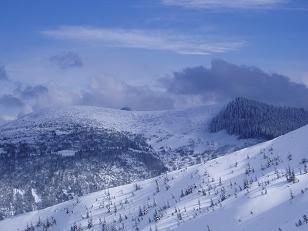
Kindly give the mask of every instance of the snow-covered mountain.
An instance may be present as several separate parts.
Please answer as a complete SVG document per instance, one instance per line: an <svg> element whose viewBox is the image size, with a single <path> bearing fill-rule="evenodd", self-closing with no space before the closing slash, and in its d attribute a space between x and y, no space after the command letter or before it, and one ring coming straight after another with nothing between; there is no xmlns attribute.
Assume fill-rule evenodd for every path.
<svg viewBox="0 0 308 231"><path fill-rule="evenodd" d="M182 110L147 112L140 112L117 110L96 107L76 106L65 108L52 108L29 114L17 120L0 127L0 219L26 212L47 207L70 199L76 196L80 196L100 190L156 176L168 170L183 168L217 156L229 152L245 147L257 142L253 139L239 140L234 136L228 135L223 131L211 134L208 130L208 123L221 108L221 106L206 106Z"/></svg>
<svg viewBox="0 0 308 231"><path fill-rule="evenodd" d="M211 106L203 106L180 110L152 111L129 111L87 106L76 106L61 108L50 108L26 115L16 121L7 124L1 127L0 131L1 135L10 139L14 138L17 141L30 141L39 133L49 130L53 130L57 133L65 132L61 126L69 124L77 124L88 127L101 128L122 132L128 132L134 134L140 134L146 138L148 144L158 151L165 150L177 150L185 148L194 153L213 152L217 151L221 153L232 150L232 148L236 148L247 146L247 140L239 140L234 136L226 135L224 131L213 134L208 131L208 125L213 117L222 109L224 105L215 105Z"/></svg>
<svg viewBox="0 0 308 231"><path fill-rule="evenodd" d="M308 159L307 155L308 145L306 138L308 134L308 125L299 129L277 138L209 161L179 170L173 171L154 178L104 190L41 210L6 219L0 222L1 230L106 230L206 230L223 231L227 230L238 231L246 230L253 231L277 231L308 230L308 211L307 207L308 199Z"/></svg>

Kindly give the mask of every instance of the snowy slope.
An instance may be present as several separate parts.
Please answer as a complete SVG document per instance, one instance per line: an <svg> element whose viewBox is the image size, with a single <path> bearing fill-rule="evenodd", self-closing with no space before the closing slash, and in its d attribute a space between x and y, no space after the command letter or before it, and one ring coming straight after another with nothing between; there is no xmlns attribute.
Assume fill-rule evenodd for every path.
<svg viewBox="0 0 308 231"><path fill-rule="evenodd" d="M199 163L203 160L211 159L220 154L231 152L258 142L257 140L239 140L234 136L227 135L225 132L209 133L208 124L214 115L221 109L222 105L218 106L205 106L182 110L158 111L147 112L127 111L85 106L76 106L64 108L49 108L22 117L0 127L0 219L31 211L48 207L66 201L77 195L80 196L107 188L123 185L138 180L138 181L156 176L167 170L173 170Z"/></svg>
<svg viewBox="0 0 308 231"><path fill-rule="evenodd" d="M37 133L41 133L47 130L55 130L58 135L65 132L62 125L77 124L89 127L101 128L123 132L128 132L134 134L140 134L146 138L148 143L157 151L162 152L162 158L167 158L166 162L170 161L175 162L178 158L178 153L185 154L180 162L186 162L185 157L190 156L191 159L193 154L204 154L208 156L216 153L221 154L239 149L258 142L255 140L240 140L233 136L228 135L223 131L216 133L210 133L208 130L208 125L210 121L219 111L224 105L215 105L213 106L204 106L181 110L153 111L127 111L103 108L99 107L79 106L74 106L66 108L55 108L42 110L25 116L17 120L0 127L0 133L1 137L6 137L17 142L22 141L31 142L31 139L35 139ZM168 155L164 155L167 151Z"/></svg>
<svg viewBox="0 0 308 231"><path fill-rule="evenodd" d="M308 215L308 186L307 159L308 143L305 139L308 135L308 125L297 130L267 142L263 143L196 165L184 169L171 172L155 178L98 192L41 210L7 219L0 222L0 230L26 230L27 225L30 230L43 230L44 225L50 230L206 230L223 231L227 230L238 231L247 230L252 231L297 230L301 231L308 230L308 225L303 217ZM297 228L295 224L299 222L300 218L302 225ZM295 178L290 177L294 171ZM287 181L286 175L291 181Z"/></svg>

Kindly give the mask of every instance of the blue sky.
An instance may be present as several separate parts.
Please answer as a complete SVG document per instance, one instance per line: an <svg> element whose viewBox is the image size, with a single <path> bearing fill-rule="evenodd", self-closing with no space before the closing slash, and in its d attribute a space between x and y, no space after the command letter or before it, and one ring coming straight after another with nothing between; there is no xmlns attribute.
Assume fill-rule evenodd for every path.
<svg viewBox="0 0 308 231"><path fill-rule="evenodd" d="M232 63L256 66L270 73L279 73L287 76L293 81L308 84L308 26L308 2L304 0L191 0L95 0L88 1L78 0L55 0L51 1L29 0L1 0L0 17L0 63L11 83L5 83L6 87L1 89L3 94L16 96L16 86L22 90L39 85L45 86L51 92L55 89L62 90L53 94L51 101L59 102L57 98L69 98L66 103L74 104L76 99L70 95L79 95L102 82L110 87L123 88L138 86L163 91L158 80L173 75L173 71L179 71L184 68L202 65L209 68L212 59L222 59ZM80 65L72 65L77 61L71 59L78 59ZM117 106L126 102L122 102L107 106ZM32 111L34 102L27 111ZM62 68L68 62L68 68Z"/></svg>

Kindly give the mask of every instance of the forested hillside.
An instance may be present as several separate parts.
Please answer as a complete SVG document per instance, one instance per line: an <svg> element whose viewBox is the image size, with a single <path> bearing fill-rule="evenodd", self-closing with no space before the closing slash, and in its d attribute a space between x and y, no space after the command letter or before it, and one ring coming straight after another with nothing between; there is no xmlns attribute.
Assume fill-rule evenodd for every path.
<svg viewBox="0 0 308 231"><path fill-rule="evenodd" d="M231 102L216 116L212 120L209 125L209 130L212 132L217 132L225 129L230 134L237 135L241 138L260 138L268 140L287 133L308 124L308 112L303 109L299 108L283 107L270 105L245 98L237 98Z"/></svg>
<svg viewBox="0 0 308 231"><path fill-rule="evenodd" d="M46 207L71 199L75 196L81 196L98 190L131 182L131 181L143 179L158 175L167 170L158 158L155 153L142 136L99 129L85 127L75 124L70 124L57 132L50 130L51 125L46 124L41 126L42 131L31 137L31 141L20 140L16 137L1 137L0 142L0 219L6 217ZM13 138L17 139L12 143Z"/></svg>

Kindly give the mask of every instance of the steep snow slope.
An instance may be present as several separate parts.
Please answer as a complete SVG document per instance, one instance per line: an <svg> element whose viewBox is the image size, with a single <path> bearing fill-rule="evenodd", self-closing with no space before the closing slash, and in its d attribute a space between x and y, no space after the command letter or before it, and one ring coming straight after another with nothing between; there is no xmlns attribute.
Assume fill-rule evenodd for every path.
<svg viewBox="0 0 308 231"><path fill-rule="evenodd" d="M76 106L65 108L59 108L47 109L27 115L15 121L0 127L0 135L16 141L30 141L35 138L37 133L41 133L45 130L55 130L57 134L65 132L62 128L64 124L77 124L89 127L101 128L123 132L128 132L134 134L140 134L146 138L148 143L157 151L161 152L161 156L167 162L172 161L174 165L179 159L179 152L182 156L180 162L185 163L187 157L192 158L194 153L209 156L216 154L222 154L248 146L257 142L256 140L239 140L234 136L227 135L224 131L216 133L208 133L208 123L218 112L222 107L222 105L204 106L181 110L155 111L150 112L132 111L126 111L96 107L82 106ZM169 155L164 155L167 151Z"/></svg>
<svg viewBox="0 0 308 231"><path fill-rule="evenodd" d="M33 212L4 220L0 222L0 230L42 230L46 226L49 230L206 230L223 231L227 230L238 231L247 230L252 231L297 230L302 231L308 229L308 207L308 180L307 159L308 143L306 139L308 132L308 125L297 130L270 141L253 146L204 163L165 174L155 178L98 192L38 211Z"/></svg>

